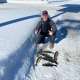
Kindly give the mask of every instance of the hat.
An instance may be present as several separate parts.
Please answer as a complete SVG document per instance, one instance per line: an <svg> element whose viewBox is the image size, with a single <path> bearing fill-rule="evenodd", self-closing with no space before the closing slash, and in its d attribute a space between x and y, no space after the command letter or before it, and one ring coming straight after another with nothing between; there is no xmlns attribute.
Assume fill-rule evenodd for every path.
<svg viewBox="0 0 80 80"><path fill-rule="evenodd" d="M42 15L48 15L48 11L44 10L43 12L42 10Z"/></svg>

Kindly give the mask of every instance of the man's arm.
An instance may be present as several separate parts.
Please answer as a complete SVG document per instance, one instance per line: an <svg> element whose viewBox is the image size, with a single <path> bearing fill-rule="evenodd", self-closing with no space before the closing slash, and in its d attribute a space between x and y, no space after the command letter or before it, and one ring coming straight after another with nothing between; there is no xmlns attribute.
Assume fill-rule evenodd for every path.
<svg viewBox="0 0 80 80"><path fill-rule="evenodd" d="M41 21L39 21L35 29L35 34L39 33L40 31L41 25Z"/></svg>
<svg viewBox="0 0 80 80"><path fill-rule="evenodd" d="M57 29L56 24L51 20L50 22L51 30L53 33L54 35L56 33Z"/></svg>

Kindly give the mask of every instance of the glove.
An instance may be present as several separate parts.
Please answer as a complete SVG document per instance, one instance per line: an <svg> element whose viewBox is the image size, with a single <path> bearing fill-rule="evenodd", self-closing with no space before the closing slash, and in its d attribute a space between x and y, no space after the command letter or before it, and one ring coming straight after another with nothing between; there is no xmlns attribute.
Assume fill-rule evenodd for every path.
<svg viewBox="0 0 80 80"><path fill-rule="evenodd" d="M51 31L49 31L49 35L52 36L53 34L53 32Z"/></svg>
<svg viewBox="0 0 80 80"><path fill-rule="evenodd" d="M36 29L35 34L37 34L38 33Z"/></svg>

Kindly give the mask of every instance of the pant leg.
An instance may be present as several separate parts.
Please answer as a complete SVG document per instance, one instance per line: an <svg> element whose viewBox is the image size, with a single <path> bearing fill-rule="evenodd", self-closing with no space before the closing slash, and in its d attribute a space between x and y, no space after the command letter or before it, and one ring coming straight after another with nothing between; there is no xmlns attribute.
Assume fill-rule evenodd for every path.
<svg viewBox="0 0 80 80"><path fill-rule="evenodd" d="M45 36L43 35L38 35L36 39L36 43L38 44L46 42L45 41Z"/></svg>
<svg viewBox="0 0 80 80"><path fill-rule="evenodd" d="M56 36L56 32L53 36L49 36L50 43L53 43L54 44Z"/></svg>

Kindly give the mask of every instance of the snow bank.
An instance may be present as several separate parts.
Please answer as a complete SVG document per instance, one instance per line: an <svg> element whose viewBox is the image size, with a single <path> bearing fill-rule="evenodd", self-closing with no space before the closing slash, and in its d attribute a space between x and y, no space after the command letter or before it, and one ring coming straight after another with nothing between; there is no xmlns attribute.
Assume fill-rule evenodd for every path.
<svg viewBox="0 0 80 80"><path fill-rule="evenodd" d="M36 18L26 20L26 19L22 21L17 21L16 23L14 20L12 24L10 24L10 23L5 25L5 26L0 27L0 60L1 60L8 57L13 52L21 46L24 42L30 35L32 31L36 25L36 24L38 20L38 18L34 17ZM29 16L38 14L39 12L34 10L30 10L33 12L29 12L31 11L26 9L26 11L23 9L18 9L20 10L14 9L6 9L5 11L3 7L3 10L0 10L1 16L0 20L0 24L3 24L4 26L5 22L6 22L17 19L23 18Z"/></svg>

